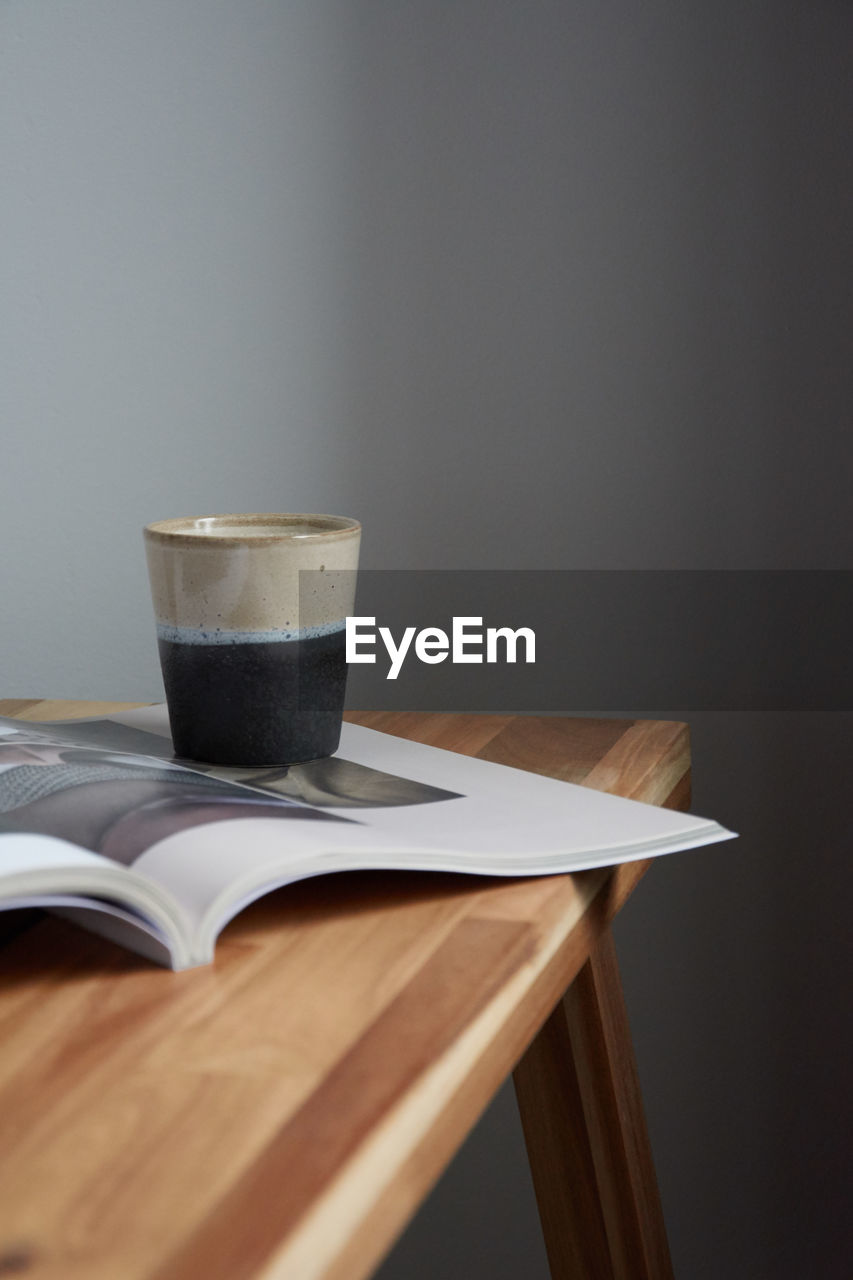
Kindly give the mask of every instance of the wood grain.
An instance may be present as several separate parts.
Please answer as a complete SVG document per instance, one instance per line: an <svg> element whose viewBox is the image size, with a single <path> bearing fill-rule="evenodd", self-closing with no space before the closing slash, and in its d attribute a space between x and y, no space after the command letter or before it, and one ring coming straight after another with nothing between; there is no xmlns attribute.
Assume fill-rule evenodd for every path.
<svg viewBox="0 0 853 1280"><path fill-rule="evenodd" d="M513 1073L552 1277L561 1280L590 1275L599 1280L672 1280L672 1267L612 935L608 928L599 937L580 971Z"/></svg>
<svg viewBox="0 0 853 1280"><path fill-rule="evenodd" d="M612 933L608 926L598 934L580 971L517 1066L513 1077L553 1280L592 1276L599 1280L672 1280L672 1267ZM679 723L640 721L622 726L624 731L586 775L586 785L653 803L686 809L690 791L690 747L687 726ZM637 881L627 865L617 867L605 890L609 918L619 910Z"/></svg>
<svg viewBox="0 0 853 1280"><path fill-rule="evenodd" d="M612 934L605 930L558 1008L565 1014L591 1147L596 1178L616 1280L671 1280L672 1268L643 1110L642 1098Z"/></svg>
<svg viewBox="0 0 853 1280"><path fill-rule="evenodd" d="M370 1274L504 1078L523 1055L647 865L626 863L621 869L512 881L444 875L353 873L290 885L249 908L223 932L214 965L178 974L164 972L56 919L44 918L0 944L0 1276L15 1269L35 1280L114 1280L276 1277L285 1280L357 1280ZM687 730L651 722L594 722L588 737L579 719L365 713L350 718L446 748L536 766L540 772L607 780L608 787L660 803L661 789L683 790ZM33 720L104 714L117 704L19 702L0 705ZM599 1180L590 1140L589 1168Z"/></svg>

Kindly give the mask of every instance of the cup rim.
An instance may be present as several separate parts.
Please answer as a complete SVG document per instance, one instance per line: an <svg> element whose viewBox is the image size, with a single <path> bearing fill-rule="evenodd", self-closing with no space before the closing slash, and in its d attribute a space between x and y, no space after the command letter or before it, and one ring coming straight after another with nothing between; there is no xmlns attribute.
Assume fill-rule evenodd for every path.
<svg viewBox="0 0 853 1280"><path fill-rule="evenodd" d="M355 536L361 532L361 523L352 517L315 513L234 513L171 518L146 524L143 531L146 539L196 547L204 545L231 546L267 546L289 542L313 543ZM282 532L251 534L252 526L280 526ZM246 533L217 533L216 525L225 526L233 530L235 526L246 528ZM303 526L302 532L292 532L295 526ZM308 532L303 531L306 525L315 527Z"/></svg>

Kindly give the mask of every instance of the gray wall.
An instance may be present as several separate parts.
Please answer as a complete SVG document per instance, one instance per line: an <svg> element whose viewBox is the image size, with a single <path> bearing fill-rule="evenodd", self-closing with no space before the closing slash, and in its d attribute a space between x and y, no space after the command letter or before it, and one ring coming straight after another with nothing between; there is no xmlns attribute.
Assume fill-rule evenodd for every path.
<svg viewBox="0 0 853 1280"><path fill-rule="evenodd" d="M140 699L161 697L138 528L149 519L197 511L310 509L357 513L365 522L364 562L376 567L852 568L850 397L853 11L839 0L463 3L77 0L77 4L7 0L0 6L2 229L0 528L3 538L1 653L5 694ZM618 936L677 1271L681 1280L844 1276L844 1134L850 1106L843 1078L848 833L840 816L850 740L848 717L706 715L693 717L698 806L744 832L736 846L662 863L624 914ZM546 1274L510 1096L503 1093L383 1271L383 1277Z"/></svg>

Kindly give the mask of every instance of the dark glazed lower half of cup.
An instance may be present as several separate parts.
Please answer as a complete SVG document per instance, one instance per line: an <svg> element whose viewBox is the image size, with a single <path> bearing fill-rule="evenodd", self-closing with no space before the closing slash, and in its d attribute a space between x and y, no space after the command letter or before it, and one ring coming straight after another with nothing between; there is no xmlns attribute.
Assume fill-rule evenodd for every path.
<svg viewBox="0 0 853 1280"><path fill-rule="evenodd" d="M345 633L342 628L329 634L300 639L209 644L179 642L160 638L159 647L175 752L179 757L230 766L285 765L332 755L339 744L346 680Z"/></svg>

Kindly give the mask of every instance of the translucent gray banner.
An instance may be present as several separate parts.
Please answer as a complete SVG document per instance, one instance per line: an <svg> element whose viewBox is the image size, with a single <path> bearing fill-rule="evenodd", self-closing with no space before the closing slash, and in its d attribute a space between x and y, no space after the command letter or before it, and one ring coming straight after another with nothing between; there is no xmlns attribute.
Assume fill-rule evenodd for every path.
<svg viewBox="0 0 853 1280"><path fill-rule="evenodd" d="M853 615L853 571L441 571L361 570L358 580L356 616L375 619L373 644L370 623L360 624L360 654L375 653L376 662L349 664L347 705L366 708L544 712L561 709L626 711L660 707L706 710L853 710L849 628ZM518 642L515 664L505 661L503 639L497 643L497 661L485 661L487 629L529 629L535 633L535 662L524 662L524 645ZM483 662L453 662L453 618L481 619L482 645L468 641L465 654L482 654ZM416 657L417 633L429 627L448 635L447 657L430 663ZM378 629L384 627L397 650L407 628L414 628L396 679L388 679L392 659ZM433 631L420 643L422 653L440 653L440 642ZM477 624L467 623L464 630L476 634Z"/></svg>

